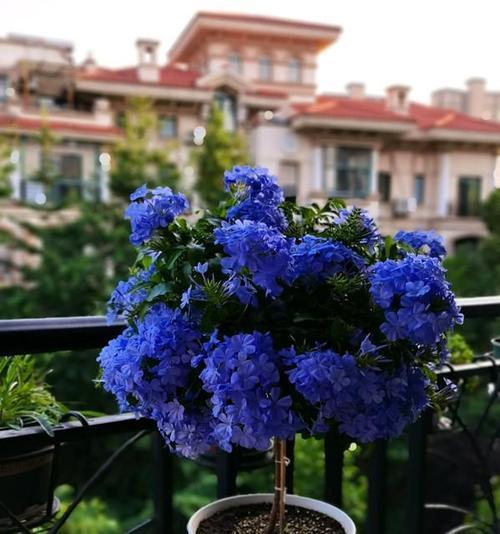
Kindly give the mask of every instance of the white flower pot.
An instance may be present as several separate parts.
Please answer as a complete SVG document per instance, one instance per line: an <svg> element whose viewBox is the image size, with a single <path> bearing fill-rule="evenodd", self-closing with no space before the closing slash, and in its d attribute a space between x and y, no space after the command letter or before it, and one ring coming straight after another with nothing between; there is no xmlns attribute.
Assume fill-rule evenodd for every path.
<svg viewBox="0 0 500 534"><path fill-rule="evenodd" d="M198 527L202 521L218 512L234 507L260 503L271 503L273 499L273 494L251 494L230 497L218 500L207 505L198 510L190 519L187 526L187 534L196 534ZM335 506L326 503L315 499L293 495L286 495L286 504L304 508L322 513L334 519L340 523L347 534L355 534L356 530L355 525L348 515Z"/></svg>

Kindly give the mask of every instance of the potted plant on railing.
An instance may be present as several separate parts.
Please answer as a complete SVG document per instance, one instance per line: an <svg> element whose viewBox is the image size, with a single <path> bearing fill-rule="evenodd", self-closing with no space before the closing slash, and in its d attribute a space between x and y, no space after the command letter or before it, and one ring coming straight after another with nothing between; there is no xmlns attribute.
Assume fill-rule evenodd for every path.
<svg viewBox="0 0 500 534"><path fill-rule="evenodd" d="M332 428L360 442L396 436L428 406L446 399L452 388L438 390L434 368L448 358L445 333L463 320L440 263L445 248L435 234L405 233L382 240L372 219L362 209L346 209L341 201L330 200L323 208L283 202L283 192L264 168L236 167L224 176L229 199L192 223L178 216L189 208L185 197L166 188L140 188L133 193L125 216L131 220L131 242L140 249L129 280L119 283L110 300L110 315L123 314L130 325L99 354L104 387L115 394L121 408L155 420L167 444L179 455L194 457L216 445L229 452L235 446L263 450L274 440L276 470L274 494L239 496L220 500L198 511L188 523L189 534L228 532L237 524L237 532L261 533L356 532L352 520L337 508L315 500L285 494L285 441L298 433L320 436Z"/></svg>
<svg viewBox="0 0 500 534"><path fill-rule="evenodd" d="M29 526L47 518L47 511L51 511L52 502L49 507L47 501L50 494L50 481L54 451L54 445L10 445L3 443L0 452L0 532L11 531L15 524L10 515L12 514L22 523ZM8 429L17 430L30 425L39 425L48 435L53 435L52 427L66 411L65 407L55 399L45 382L46 373L36 367L34 359L30 356L0 357L0 431Z"/></svg>

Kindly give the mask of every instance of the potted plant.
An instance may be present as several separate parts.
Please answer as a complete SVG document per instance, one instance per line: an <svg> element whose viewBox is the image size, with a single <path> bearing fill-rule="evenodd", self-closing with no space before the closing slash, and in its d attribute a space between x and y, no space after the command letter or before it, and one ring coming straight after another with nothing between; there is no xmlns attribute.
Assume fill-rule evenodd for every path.
<svg viewBox="0 0 500 534"><path fill-rule="evenodd" d="M0 454L0 504L0 532L12 531L14 524L6 509L25 525L33 525L47 518L47 511L52 509L47 503L50 493L50 480L54 451L54 445L6 445L2 443ZM19 430L28 425L37 424L49 435L53 435L52 427L60 418L65 411L64 406L55 399L45 382L46 373L36 368L34 359L29 356L17 356L10 358L0 358L0 431L8 429Z"/></svg>
<svg viewBox="0 0 500 534"><path fill-rule="evenodd" d="M372 219L360 208L347 209L341 201L330 200L323 208L284 202L282 191L266 169L242 166L225 173L226 202L192 222L178 216L188 209L186 197L161 187L149 190L145 185L133 193L125 215L131 221L131 242L140 249L129 279L119 283L109 301L110 317L123 314L130 324L99 356L104 387L115 395L121 408L155 420L169 447L181 456L196 457L215 445L229 452L236 446L264 451L274 440L276 469L274 494L230 497L199 510L188 523L189 534L221 532L230 524L239 524L238 532L267 533L286 533L331 532L355 533L354 524L343 512L322 502L290 495L285 498L285 441L299 432L307 436L322 435L332 427L361 443L396 436L427 407L445 400L452 390L449 385L438 391L434 369L448 358L445 333L463 321L440 262L444 253L443 242L431 233L400 233L394 238L382 239Z"/></svg>

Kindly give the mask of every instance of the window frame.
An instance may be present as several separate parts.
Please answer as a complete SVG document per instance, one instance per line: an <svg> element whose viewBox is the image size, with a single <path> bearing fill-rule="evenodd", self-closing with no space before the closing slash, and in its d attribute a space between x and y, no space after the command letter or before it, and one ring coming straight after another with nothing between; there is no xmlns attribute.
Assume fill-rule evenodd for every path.
<svg viewBox="0 0 500 534"><path fill-rule="evenodd" d="M426 180L425 179L425 174L421 173L414 174L414 188L413 186L415 200L417 206L421 206L425 204L426 190L425 184Z"/></svg>
<svg viewBox="0 0 500 534"><path fill-rule="evenodd" d="M157 130L159 139L163 140L176 139L178 136L178 119L177 115L173 114L166 114L158 116L158 126ZM162 123L167 123L167 121L171 121L172 127L172 132L167 134L165 133L164 126L162 126Z"/></svg>
<svg viewBox="0 0 500 534"><path fill-rule="evenodd" d="M238 51L233 51L229 53L227 58L228 64L231 70L239 74L242 74L243 70L242 60L241 55Z"/></svg>
<svg viewBox="0 0 500 534"><path fill-rule="evenodd" d="M457 215L461 217L478 217L480 213L482 181L482 177L478 175L461 175L458 177L457 188ZM462 184L467 184L477 184L477 197L476 202L472 209L468 204L467 195L462 199Z"/></svg>
<svg viewBox="0 0 500 534"><path fill-rule="evenodd" d="M297 57L295 56L288 59L287 69L288 77L288 82L298 84L302 83L302 61Z"/></svg>
<svg viewBox="0 0 500 534"><path fill-rule="evenodd" d="M273 81L273 62L271 56L260 56L258 62L258 72L260 81ZM267 73L264 76L263 73Z"/></svg>
<svg viewBox="0 0 500 534"><path fill-rule="evenodd" d="M377 174L377 189L379 197L380 202L385 204L390 203L391 199L392 187L392 176L390 172L386 171L379 171ZM382 188L382 178L384 178L386 182Z"/></svg>

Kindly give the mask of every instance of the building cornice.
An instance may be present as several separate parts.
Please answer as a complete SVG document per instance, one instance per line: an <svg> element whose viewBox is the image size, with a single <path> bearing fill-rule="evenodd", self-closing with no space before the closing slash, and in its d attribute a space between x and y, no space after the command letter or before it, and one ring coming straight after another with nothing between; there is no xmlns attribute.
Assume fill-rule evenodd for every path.
<svg viewBox="0 0 500 534"><path fill-rule="evenodd" d="M140 95L156 99L174 100L205 103L203 102L210 102L212 98L212 92L199 88L190 88L168 87L150 84L138 83L127 83L116 81L103 81L80 79L76 79L76 90L112 96L124 96L124 97Z"/></svg>

